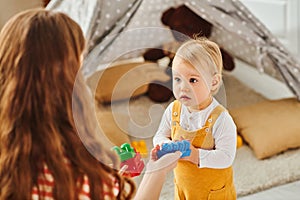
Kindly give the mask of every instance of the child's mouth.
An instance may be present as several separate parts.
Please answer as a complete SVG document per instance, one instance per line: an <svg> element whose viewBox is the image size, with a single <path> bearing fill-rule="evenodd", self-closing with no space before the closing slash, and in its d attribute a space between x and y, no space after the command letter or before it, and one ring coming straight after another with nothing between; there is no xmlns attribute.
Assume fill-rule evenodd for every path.
<svg viewBox="0 0 300 200"><path fill-rule="evenodd" d="M191 98L185 95L184 95L180 96L181 101L182 100L186 100L184 101L189 100L191 99Z"/></svg>

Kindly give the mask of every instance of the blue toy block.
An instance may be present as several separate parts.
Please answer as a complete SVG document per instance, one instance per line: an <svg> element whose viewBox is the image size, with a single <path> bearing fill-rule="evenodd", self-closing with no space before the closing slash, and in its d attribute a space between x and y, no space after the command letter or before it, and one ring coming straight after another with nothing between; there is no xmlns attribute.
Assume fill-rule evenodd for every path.
<svg viewBox="0 0 300 200"><path fill-rule="evenodd" d="M159 158L168 153L172 153L178 151L182 152L181 158L184 157L189 156L191 152L190 147L190 142L186 140L181 140L183 141L179 141L168 143L166 143L162 144L161 148L157 153L157 157Z"/></svg>

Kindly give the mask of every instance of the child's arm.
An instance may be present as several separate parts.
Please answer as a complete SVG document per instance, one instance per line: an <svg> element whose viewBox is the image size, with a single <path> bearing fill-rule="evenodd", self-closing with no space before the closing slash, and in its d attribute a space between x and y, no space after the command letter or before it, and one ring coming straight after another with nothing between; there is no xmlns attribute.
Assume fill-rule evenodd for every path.
<svg viewBox="0 0 300 200"><path fill-rule="evenodd" d="M223 112L219 117L214 125L213 130L213 135L215 142L215 148L212 150L199 149L199 167L202 168L206 167L209 168L226 168L231 166L234 160L236 151L236 127L231 117L228 112Z"/></svg>

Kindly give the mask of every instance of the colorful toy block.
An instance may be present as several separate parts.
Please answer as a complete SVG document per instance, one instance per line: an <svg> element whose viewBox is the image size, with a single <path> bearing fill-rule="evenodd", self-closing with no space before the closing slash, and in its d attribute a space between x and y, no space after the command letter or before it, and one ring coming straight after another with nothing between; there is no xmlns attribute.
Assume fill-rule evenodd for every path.
<svg viewBox="0 0 300 200"><path fill-rule="evenodd" d="M132 141L131 143L132 147L134 147L138 153L139 152L142 156L143 157L147 157L148 153L147 146L145 140L141 140L139 141Z"/></svg>
<svg viewBox="0 0 300 200"><path fill-rule="evenodd" d="M243 140L241 136L239 135L237 135L237 143L236 147L238 148L242 146L243 144Z"/></svg>
<svg viewBox="0 0 300 200"><path fill-rule="evenodd" d="M115 150L119 156L121 160L121 162L122 162L131 158L135 157L136 153L134 149L135 148L132 148L130 144L126 143L125 143L120 146L121 147L115 146L114 145L113 150Z"/></svg>
<svg viewBox="0 0 300 200"><path fill-rule="evenodd" d="M157 157L159 158L166 154L171 153L178 151L181 151L182 153L181 157L185 157L190 155L191 152L190 147L190 142L186 140L181 140L183 141L179 141L167 143L162 144L161 148L158 152L157 150Z"/></svg>
<svg viewBox="0 0 300 200"><path fill-rule="evenodd" d="M113 150L115 150L119 156L121 160L121 168L126 165L128 167L127 168L122 175L132 177L140 175L143 170L145 165L144 162L141 157L141 154L134 149L130 144L126 143L124 143L119 147L117 146L113 147Z"/></svg>
<svg viewBox="0 0 300 200"><path fill-rule="evenodd" d="M125 176L134 177L140 175L143 170L145 165L141 157L140 153L137 152L135 157L121 162L121 168L125 165L127 165L128 166L124 173L122 174Z"/></svg>

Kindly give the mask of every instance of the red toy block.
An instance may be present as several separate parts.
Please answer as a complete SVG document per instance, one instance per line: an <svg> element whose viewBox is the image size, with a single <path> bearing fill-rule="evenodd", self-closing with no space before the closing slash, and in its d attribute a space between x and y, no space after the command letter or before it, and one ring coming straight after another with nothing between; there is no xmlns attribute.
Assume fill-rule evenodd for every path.
<svg viewBox="0 0 300 200"><path fill-rule="evenodd" d="M121 163L121 168L126 165L128 166L124 173L122 174L125 176L134 177L140 175L143 170L145 165L143 161L139 152L136 152L136 154L134 158L131 158L122 162Z"/></svg>

